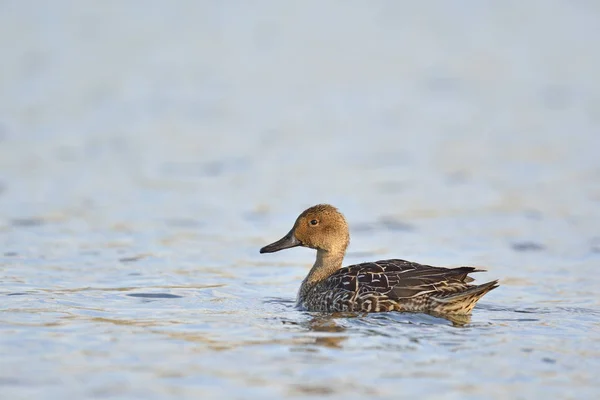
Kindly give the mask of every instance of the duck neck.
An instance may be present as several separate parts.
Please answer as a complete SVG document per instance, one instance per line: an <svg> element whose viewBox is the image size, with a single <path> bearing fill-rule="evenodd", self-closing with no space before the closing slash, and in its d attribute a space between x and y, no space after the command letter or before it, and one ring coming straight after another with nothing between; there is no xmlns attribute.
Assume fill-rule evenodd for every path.
<svg viewBox="0 0 600 400"><path fill-rule="evenodd" d="M327 278L341 268L344 256L344 252L339 252L329 251L318 249L317 254L316 261L304 281L303 286L311 287Z"/></svg>

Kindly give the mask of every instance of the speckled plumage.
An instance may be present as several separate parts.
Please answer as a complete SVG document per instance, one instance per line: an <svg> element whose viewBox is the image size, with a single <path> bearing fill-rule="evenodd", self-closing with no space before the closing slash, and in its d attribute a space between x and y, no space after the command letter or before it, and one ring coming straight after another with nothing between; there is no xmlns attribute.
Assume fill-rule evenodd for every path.
<svg viewBox="0 0 600 400"><path fill-rule="evenodd" d="M342 214L331 205L318 205L305 210L297 219L291 231L280 240L262 248L261 253L273 252L292 247L301 246L317 249L317 258L310 272L303 282L298 293L298 306L309 311L334 312L379 312L390 311L423 312L438 314L469 314L479 299L484 295L498 286L497 280L478 285L469 284L474 280L468 274L482 270L471 267L443 268L420 264L398 259L383 260L358 264L342 268L341 264L349 241L348 226Z"/></svg>
<svg viewBox="0 0 600 400"><path fill-rule="evenodd" d="M357 264L342 268L319 283L303 286L299 292L298 305L307 310L329 312L381 312L390 311L446 313L466 314L470 313L478 299L497 286L497 280L481 285L472 285L468 283L474 280L467 274L480 271L472 267L447 268L435 267L397 259Z"/></svg>

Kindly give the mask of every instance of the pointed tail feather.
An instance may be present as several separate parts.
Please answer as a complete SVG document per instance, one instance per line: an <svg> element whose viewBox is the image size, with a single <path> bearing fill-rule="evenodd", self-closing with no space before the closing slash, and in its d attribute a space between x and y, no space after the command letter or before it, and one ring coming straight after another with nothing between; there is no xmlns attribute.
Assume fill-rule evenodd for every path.
<svg viewBox="0 0 600 400"><path fill-rule="evenodd" d="M471 312L478 300L490 291L500 286L497 279L477 286L472 287L464 291L441 297L432 297L432 299L436 304L433 311L441 313L454 314L467 314Z"/></svg>

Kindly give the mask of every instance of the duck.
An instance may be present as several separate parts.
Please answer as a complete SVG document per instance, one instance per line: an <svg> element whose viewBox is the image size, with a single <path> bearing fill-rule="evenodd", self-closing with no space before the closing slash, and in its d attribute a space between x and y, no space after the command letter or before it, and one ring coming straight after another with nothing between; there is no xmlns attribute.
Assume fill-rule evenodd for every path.
<svg viewBox="0 0 600 400"><path fill-rule="evenodd" d="M499 286L498 279L478 285L470 283L475 280L468 274L486 271L475 267L464 266L452 268L437 267L399 259L389 259L363 263L342 267L343 261L350 238L348 225L344 216L337 208L328 204L318 204L307 209L298 216L292 228L283 238L261 248L260 253L271 253L299 246L316 250L316 259L312 267L300 286L297 297L297 305L301 310L326 313L349 312L369 313L390 311L428 313L434 315L470 315L477 301L489 292Z"/></svg>

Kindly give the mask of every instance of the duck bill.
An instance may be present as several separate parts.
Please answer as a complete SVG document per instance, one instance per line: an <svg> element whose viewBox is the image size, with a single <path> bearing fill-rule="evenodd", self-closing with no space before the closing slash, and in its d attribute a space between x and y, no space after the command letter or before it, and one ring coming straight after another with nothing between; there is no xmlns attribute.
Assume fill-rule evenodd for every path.
<svg viewBox="0 0 600 400"><path fill-rule="evenodd" d="M270 253L302 245L302 242L297 239L294 235L292 230L286 235L281 239L260 249L260 253Z"/></svg>

